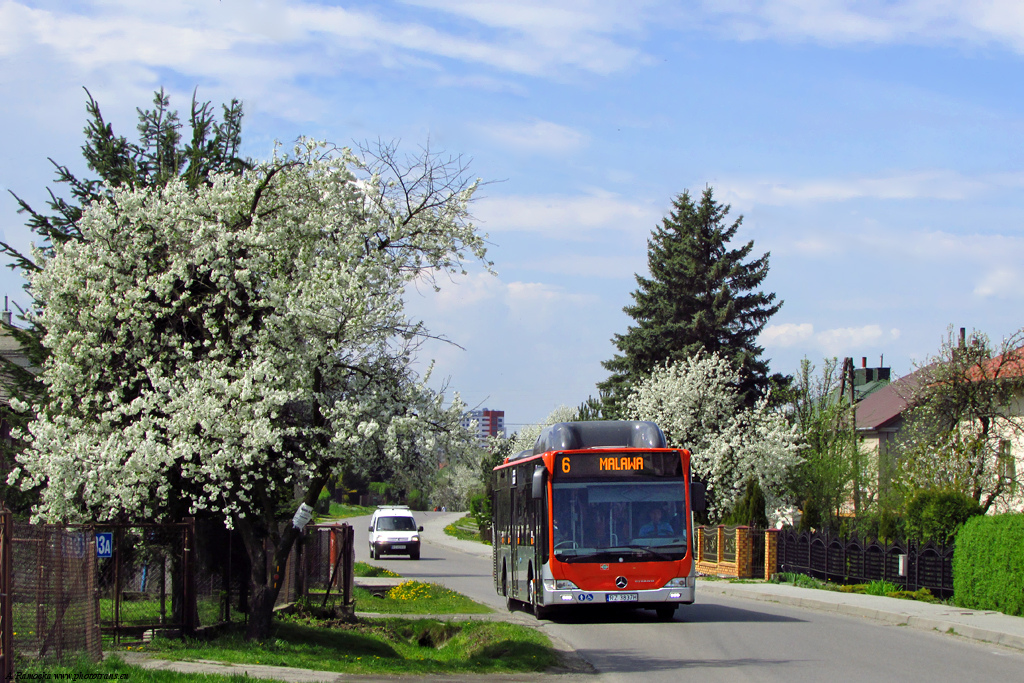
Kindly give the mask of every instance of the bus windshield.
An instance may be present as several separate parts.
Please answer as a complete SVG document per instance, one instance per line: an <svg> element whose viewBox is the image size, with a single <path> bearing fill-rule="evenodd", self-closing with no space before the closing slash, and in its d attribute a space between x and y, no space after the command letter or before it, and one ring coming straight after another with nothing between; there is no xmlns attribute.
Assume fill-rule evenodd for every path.
<svg viewBox="0 0 1024 683"><path fill-rule="evenodd" d="M601 561L612 555L619 557L626 555L637 561L682 559L687 551L687 527L684 479L661 479L652 481L553 482L554 555L557 559L568 562Z"/></svg>

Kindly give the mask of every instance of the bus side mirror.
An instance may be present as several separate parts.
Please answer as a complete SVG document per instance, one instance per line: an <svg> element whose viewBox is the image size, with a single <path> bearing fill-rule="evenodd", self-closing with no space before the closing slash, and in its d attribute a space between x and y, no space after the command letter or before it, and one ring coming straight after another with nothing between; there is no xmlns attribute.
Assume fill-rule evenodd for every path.
<svg viewBox="0 0 1024 683"><path fill-rule="evenodd" d="M540 466L535 468L533 473L531 494L533 499L542 499L546 497L546 476L547 470L542 466Z"/></svg>
<svg viewBox="0 0 1024 683"><path fill-rule="evenodd" d="M706 510L706 484L702 482L691 482L690 487L691 510L695 512L702 512Z"/></svg>

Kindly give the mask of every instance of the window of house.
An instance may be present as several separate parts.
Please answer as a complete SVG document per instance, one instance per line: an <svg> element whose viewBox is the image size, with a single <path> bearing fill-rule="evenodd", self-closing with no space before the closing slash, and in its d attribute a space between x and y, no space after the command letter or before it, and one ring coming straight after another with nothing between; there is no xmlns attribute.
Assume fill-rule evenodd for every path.
<svg viewBox="0 0 1024 683"><path fill-rule="evenodd" d="M1010 483L1014 483L1016 479L1016 465L1014 456L1011 449L1011 442L1008 440L1000 440L998 464L1000 478L1005 482Z"/></svg>

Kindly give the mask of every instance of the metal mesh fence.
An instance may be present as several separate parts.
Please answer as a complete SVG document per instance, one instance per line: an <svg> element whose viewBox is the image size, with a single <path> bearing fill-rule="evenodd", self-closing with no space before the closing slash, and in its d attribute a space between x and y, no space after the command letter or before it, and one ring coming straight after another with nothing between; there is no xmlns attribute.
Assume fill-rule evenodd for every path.
<svg viewBox="0 0 1024 683"><path fill-rule="evenodd" d="M60 660L85 653L97 660L102 655L95 598L96 569L93 534L87 529L71 529L54 525L31 525L14 523L11 547L12 626L14 647L18 653L34 658L52 658Z"/></svg>
<svg viewBox="0 0 1024 683"><path fill-rule="evenodd" d="M10 569L0 575L0 592L10 605L9 621L0 609L0 636L11 635L11 648L3 647L1 664L14 652L23 657L64 659L85 653L99 659L104 638L137 640L157 632L175 635L246 618L250 563L240 540L220 524L189 521L181 524L143 525L43 525L13 524L5 548ZM341 601L351 608L352 528L345 525L331 528L311 526L293 550L280 600L287 603L303 596L316 600L330 592L333 604ZM337 576L331 574L337 563Z"/></svg>
<svg viewBox="0 0 1024 683"><path fill-rule="evenodd" d="M189 521L181 524L97 526L97 532L111 534L111 557L99 561L99 604L102 629L119 640L123 637L145 637L147 633L161 631L169 635L245 618L248 563L241 543L218 522L200 523Z"/></svg>

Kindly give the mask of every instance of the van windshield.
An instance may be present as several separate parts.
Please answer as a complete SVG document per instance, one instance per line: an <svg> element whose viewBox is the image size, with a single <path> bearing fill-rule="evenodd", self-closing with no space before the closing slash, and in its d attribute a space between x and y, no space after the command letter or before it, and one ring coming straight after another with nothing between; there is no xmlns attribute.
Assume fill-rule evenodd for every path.
<svg viewBox="0 0 1024 683"><path fill-rule="evenodd" d="M376 529L379 531L416 531L415 523L413 517L403 516L398 517L378 517Z"/></svg>

